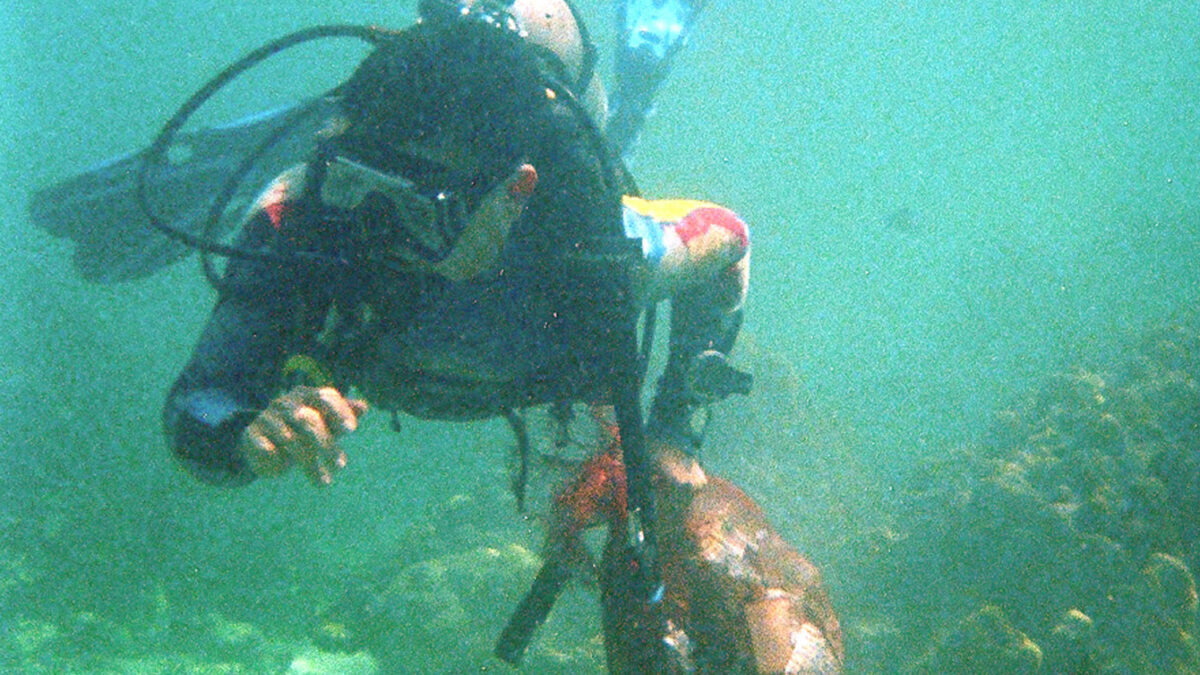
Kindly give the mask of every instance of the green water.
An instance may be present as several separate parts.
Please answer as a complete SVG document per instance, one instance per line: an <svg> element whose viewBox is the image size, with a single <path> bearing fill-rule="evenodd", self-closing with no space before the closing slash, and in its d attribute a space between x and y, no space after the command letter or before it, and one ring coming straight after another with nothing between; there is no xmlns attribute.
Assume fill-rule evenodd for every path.
<svg viewBox="0 0 1200 675"><path fill-rule="evenodd" d="M914 666L932 643L978 605L913 589L920 560L889 552L888 543L936 526L905 521L912 485L971 483L950 453L993 436L997 412L1020 406L1059 371L1120 369L1147 327L1188 315L1200 298L1200 5L1193 3L895 3L759 3L714 0L662 93L632 165L646 195L705 197L734 207L752 227L754 249L744 363L779 363L792 377L760 377L755 401L729 404L703 460L756 495L781 532L821 566L847 632L850 670L885 671ZM539 521L513 512L503 457L510 443L504 424L442 425L406 420L397 435L378 414L346 445L352 462L335 488L317 493L294 476L232 492L199 486L174 466L160 434L159 406L204 321L213 295L191 261L142 282L95 287L72 277L69 246L29 227L24 207L31 189L148 142L168 114L217 69L265 40L318 22L408 24L415 2L217 4L169 2L7 3L0 11L0 118L7 133L3 167L5 356L1 362L4 471L0 473L0 636L7 670L110 672L280 672L304 652L314 615L363 574L437 562L451 569L411 606L439 608L470 582L455 566L477 568L472 552L516 544L536 551ZM447 619L397 609L396 660L412 672L503 667L487 657L488 644L532 572L498 562L495 588ZM217 104L214 117L270 107L336 82L353 65L348 53L331 48L267 70ZM586 672L600 669L602 654L589 590L569 596L531 653L532 671ZM1005 603L993 573L1015 585L1043 583L1000 567L956 579L979 604ZM612 40L606 3L579 0L604 54ZM751 434L777 402L795 433ZM1050 628L1005 606L1017 627L1037 639ZM1178 541L1164 552L1198 562Z"/></svg>

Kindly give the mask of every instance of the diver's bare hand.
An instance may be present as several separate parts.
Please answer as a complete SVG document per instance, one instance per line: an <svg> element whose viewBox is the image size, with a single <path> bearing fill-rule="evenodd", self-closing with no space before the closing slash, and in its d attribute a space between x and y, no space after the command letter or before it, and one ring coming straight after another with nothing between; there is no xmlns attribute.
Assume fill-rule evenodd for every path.
<svg viewBox="0 0 1200 675"><path fill-rule="evenodd" d="M356 429L359 416L367 411L366 401L346 398L336 388L324 387L298 386L276 398L246 428L239 439L238 450L246 459L252 471L258 476L270 477L282 474L293 464L298 465L314 485L323 486L331 483L335 472L346 465L346 456L337 445L337 437Z"/></svg>

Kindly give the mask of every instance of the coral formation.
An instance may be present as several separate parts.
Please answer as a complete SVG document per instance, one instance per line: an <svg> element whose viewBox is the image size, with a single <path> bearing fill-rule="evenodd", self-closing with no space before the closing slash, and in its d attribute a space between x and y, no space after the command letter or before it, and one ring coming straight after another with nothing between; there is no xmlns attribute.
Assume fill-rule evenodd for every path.
<svg viewBox="0 0 1200 675"><path fill-rule="evenodd" d="M963 447L928 468L909 490L897 526L905 533L891 552L900 601L909 605L891 656L920 670L978 672L1030 672L1054 672L1193 672L1200 669L1196 640L1197 598L1193 574L1200 562L1200 333L1180 323L1148 331L1129 364L1110 373L1078 369L1052 377L1037 396L997 415L993 430L982 443ZM897 645L918 635L947 634L931 652L916 660ZM912 598L936 596L914 617ZM989 639L995 648L980 656Z"/></svg>
<svg viewBox="0 0 1200 675"><path fill-rule="evenodd" d="M930 653L921 660L919 670L926 672L945 673L1004 673L1015 675L1037 673L1041 667L1043 658L1041 649L1025 635L1011 626L1000 609L994 606L985 606L965 619L942 638Z"/></svg>

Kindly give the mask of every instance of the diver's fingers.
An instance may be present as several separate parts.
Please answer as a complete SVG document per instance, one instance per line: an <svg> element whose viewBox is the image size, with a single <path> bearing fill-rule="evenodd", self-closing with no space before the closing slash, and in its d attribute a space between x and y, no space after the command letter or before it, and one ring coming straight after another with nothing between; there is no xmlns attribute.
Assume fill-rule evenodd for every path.
<svg viewBox="0 0 1200 675"><path fill-rule="evenodd" d="M286 447L295 440L296 433L289 422L290 411L282 410L272 406L256 417L248 428L248 431L262 435L276 447Z"/></svg>
<svg viewBox="0 0 1200 675"><path fill-rule="evenodd" d="M300 386L278 397L248 425L239 442L239 449L256 475L267 477L281 474L293 463L298 465L312 483L321 486L330 484L335 473L347 464L346 454L337 447L335 436L355 430L360 415L367 411L366 401L345 398L337 389Z"/></svg>
<svg viewBox="0 0 1200 675"><path fill-rule="evenodd" d="M305 462L300 465L303 472L313 485L319 487L323 487L332 483L332 476L330 472L324 469L318 464L314 462Z"/></svg>
<svg viewBox="0 0 1200 675"><path fill-rule="evenodd" d="M305 473L313 484L318 487L328 486L333 482L334 474L346 465L346 454L335 446L316 455L313 462L305 465Z"/></svg>
<svg viewBox="0 0 1200 675"><path fill-rule="evenodd" d="M248 428L243 437L242 444L242 452L252 472L256 475L264 477L273 477L281 474L287 469L289 462L287 455L279 451L278 446L257 428Z"/></svg>
<svg viewBox="0 0 1200 675"><path fill-rule="evenodd" d="M327 424L325 418L316 408L304 406L296 409L293 414L293 419L298 435L291 454L302 466L306 474L315 485L327 485L332 482L333 474L345 463L340 459L342 454L335 444L334 437Z"/></svg>
<svg viewBox="0 0 1200 675"><path fill-rule="evenodd" d="M365 402L357 401L360 407L357 408L336 389L329 387L324 387L316 391L316 397L311 403L323 416L328 427L336 435L347 432L353 432L357 427L357 417L365 411Z"/></svg>
<svg viewBox="0 0 1200 675"><path fill-rule="evenodd" d="M279 475L285 471L290 463L289 446L295 439L295 434L278 410L269 408L258 415L245 429L239 442L239 449L256 475L267 477Z"/></svg>
<svg viewBox="0 0 1200 675"><path fill-rule="evenodd" d="M333 448L332 459L333 465L331 470L336 471L343 469L347 463L347 456L344 451L337 447Z"/></svg>
<svg viewBox="0 0 1200 675"><path fill-rule="evenodd" d="M291 423L299 439L309 445L316 447L326 447L332 445L333 436L325 417L317 408L309 406L299 406L291 413Z"/></svg>
<svg viewBox="0 0 1200 675"><path fill-rule="evenodd" d="M309 443L299 442L293 448L292 458L299 466L301 470L313 485L323 487L332 484L334 469L324 458L324 450Z"/></svg>

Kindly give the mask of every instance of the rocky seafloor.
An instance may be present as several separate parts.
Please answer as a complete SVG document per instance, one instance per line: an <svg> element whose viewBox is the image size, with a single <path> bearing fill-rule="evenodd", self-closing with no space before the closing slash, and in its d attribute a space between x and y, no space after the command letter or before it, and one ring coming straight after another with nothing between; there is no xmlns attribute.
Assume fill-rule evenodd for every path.
<svg viewBox="0 0 1200 675"><path fill-rule="evenodd" d="M711 443L756 448L729 475L759 500L785 536L822 566L845 630L850 672L1025 673L1200 673L1195 572L1200 564L1200 331L1194 319L1148 329L1118 363L1049 375L1041 387L999 411L981 440L932 455L885 499L845 462L853 449L820 447L847 443L794 418L811 412L796 402L798 384L767 358L749 356L759 377L758 391ZM36 673L331 673L508 671L487 654L506 614L495 611L523 593L538 564L534 541L515 542L493 504L467 494L446 505L470 531L453 533L421 560L387 561L352 582L330 574L314 580L297 571L287 582L327 587L320 602L288 605L258 619L232 609L230 589L220 592L221 602L150 577L121 602L77 602L55 597L66 565L17 518L7 521L0 549L0 671ZM527 657L527 672L601 672L604 659L589 589L576 588L558 607ZM801 446L803 473L781 472L770 448Z"/></svg>
<svg viewBox="0 0 1200 675"><path fill-rule="evenodd" d="M895 663L917 672L1074 673L1157 673L1200 672L1200 650L1196 641L1197 591L1194 574L1200 564L1200 336L1194 323L1180 322L1147 330L1127 361L1108 369L1074 369L1050 377L1041 390L996 415L994 426L982 442L953 449L927 463L896 502L894 527L883 555L862 571L886 583L879 596L879 615L892 618L891 639L859 642L861 668L888 671Z"/></svg>

